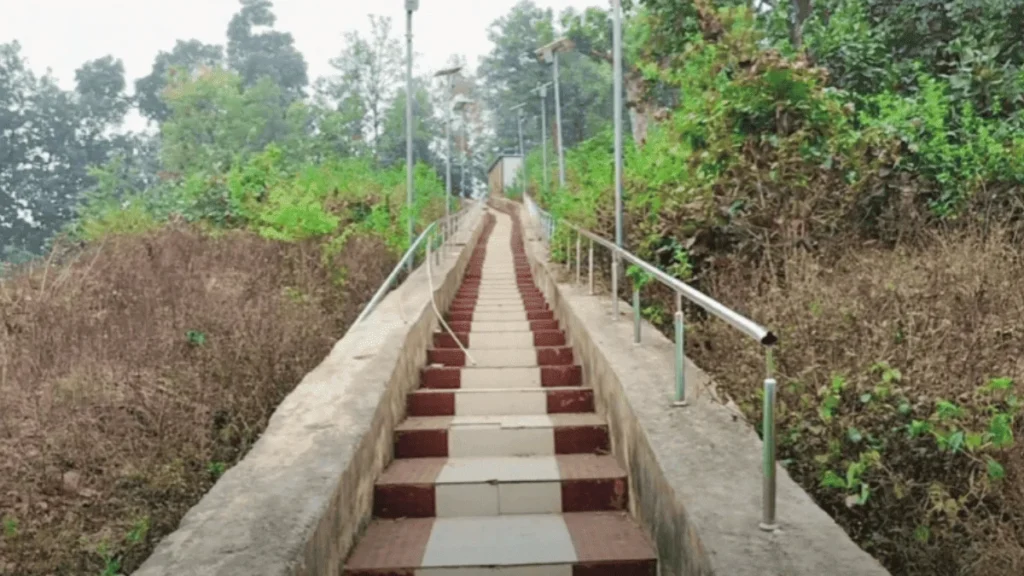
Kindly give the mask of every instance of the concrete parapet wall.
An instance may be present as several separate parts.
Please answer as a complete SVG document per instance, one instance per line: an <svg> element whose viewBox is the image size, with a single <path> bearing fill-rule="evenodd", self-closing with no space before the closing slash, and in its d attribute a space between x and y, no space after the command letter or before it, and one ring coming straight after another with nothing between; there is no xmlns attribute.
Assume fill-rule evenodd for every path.
<svg viewBox="0 0 1024 576"><path fill-rule="evenodd" d="M760 530L762 445L755 431L738 415L710 398L708 375L690 363L687 367L689 407L672 408L675 358L673 343L645 321L642 344L633 344L632 308L621 302L621 319L613 322L610 297L589 295L586 288L558 282L557 266L547 262L546 251L523 205L492 197L491 205L517 216L524 225L526 248L535 280L567 333L583 368L585 384L594 388L599 413L609 420L613 452L629 473L630 509L657 545L662 576L883 576L889 573L873 558L857 546L837 524L779 467L778 472L777 506L780 529L772 534Z"/></svg>
<svg viewBox="0 0 1024 576"><path fill-rule="evenodd" d="M135 575L144 576L336 575L371 514L374 481L393 456L393 430L405 415L406 394L418 385L419 373L438 321L432 309L426 266L422 266L393 291L364 322L351 328L322 363L307 376L276 410L263 435L244 459L226 473L182 521L177 531L166 537ZM450 257L432 271L438 308L445 310L454 297L483 228L482 207L474 206L459 239L466 244L456 258Z"/></svg>

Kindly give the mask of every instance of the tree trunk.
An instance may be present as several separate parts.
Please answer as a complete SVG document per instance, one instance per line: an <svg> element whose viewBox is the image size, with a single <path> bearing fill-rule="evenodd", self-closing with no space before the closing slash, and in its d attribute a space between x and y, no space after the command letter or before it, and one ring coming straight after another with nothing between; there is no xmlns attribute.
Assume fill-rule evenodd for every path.
<svg viewBox="0 0 1024 576"><path fill-rule="evenodd" d="M634 142L639 147L644 147L649 127L653 119L654 111L654 105L647 99L647 83L640 71L636 69L631 69L625 75L625 81L626 99L625 104L629 114Z"/></svg>
<svg viewBox="0 0 1024 576"><path fill-rule="evenodd" d="M791 40L795 48L801 48L803 40L802 35L802 27L805 21L810 17L812 10L812 0L792 0L794 9L794 18L791 24Z"/></svg>

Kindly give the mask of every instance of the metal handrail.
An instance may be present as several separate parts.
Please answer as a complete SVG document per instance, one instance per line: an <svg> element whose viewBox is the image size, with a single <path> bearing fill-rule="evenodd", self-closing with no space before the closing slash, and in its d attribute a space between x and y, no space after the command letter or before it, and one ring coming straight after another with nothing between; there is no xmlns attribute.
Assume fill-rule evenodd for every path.
<svg viewBox="0 0 1024 576"><path fill-rule="evenodd" d="M428 248L430 243L441 242L434 248L441 248L450 243L461 228L462 220L468 213L473 204L469 204L457 212L440 218L429 224L411 245L386 279L357 318L353 324L358 324L365 320L375 309L390 291L403 269L411 271L415 256L428 240ZM440 259L441 249L435 249L433 253L438 260ZM430 253L428 249L428 258Z"/></svg>
<svg viewBox="0 0 1024 576"><path fill-rule="evenodd" d="M686 406L685 347L685 322L682 302L684 298L764 346L766 374L763 399L763 503L761 528L768 531L776 529L776 477L775 409L777 384L774 378L773 346L779 341L773 332L740 314L612 242L592 232L565 220L560 221L539 207L529 195L523 194L524 202L531 217L540 224L541 234L551 249L557 227L561 225L575 232L576 244L576 284L581 283L582 238L589 240L588 277L591 296L595 294L594 275L594 245L609 249L613 257L612 268L613 319L619 319L618 285L620 261L625 259L675 292L676 308L674 317L675 331L675 376L676 390L674 406ZM640 285L633 284L634 341L638 344L642 342L640 299ZM566 237L566 265L571 271L572 261L570 246L571 234Z"/></svg>

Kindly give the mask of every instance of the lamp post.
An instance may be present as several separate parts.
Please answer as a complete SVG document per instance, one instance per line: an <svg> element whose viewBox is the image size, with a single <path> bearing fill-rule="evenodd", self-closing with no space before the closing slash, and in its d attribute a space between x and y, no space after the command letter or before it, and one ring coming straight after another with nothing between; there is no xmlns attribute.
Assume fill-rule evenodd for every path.
<svg viewBox="0 0 1024 576"><path fill-rule="evenodd" d="M553 64L553 79L555 99L557 134L557 149L559 164L559 181L560 187L565 187L565 171L564 148L562 134L562 124L560 94L559 67L559 53L572 49L574 45L570 39L562 38L538 49L536 53L543 62Z"/></svg>
<svg viewBox="0 0 1024 576"><path fill-rule="evenodd" d="M546 105L547 88L552 84L550 82L538 85L536 90L541 100L542 139L543 157L543 176L542 174L543 189L546 193L548 189L548 174L547 151L547 128Z"/></svg>
<svg viewBox="0 0 1024 576"><path fill-rule="evenodd" d="M445 106L446 114L445 133L447 153L446 154L446 182L445 213L446 219L450 214L450 207L452 191L451 160L452 147L451 142L451 113L453 94L453 85L454 75L461 71L462 66L442 70L436 73L434 77L447 77L448 101Z"/></svg>
<svg viewBox="0 0 1024 576"><path fill-rule="evenodd" d="M466 179L465 175L466 157L469 149L468 140L468 132L465 114L467 108L474 102L466 98L460 98L455 103L455 109L462 117L463 141L465 149L462 154L460 176L460 193L465 197L465 183Z"/></svg>
<svg viewBox="0 0 1024 576"><path fill-rule="evenodd" d="M616 245L621 248L623 244L623 223L622 206L623 184L623 137L622 92L623 86L621 0L611 0L613 16L613 57L614 79L614 136L615 158L615 211ZM618 281L620 263L616 252L613 268L612 288L613 294L613 318L618 319L619 308Z"/></svg>
<svg viewBox="0 0 1024 576"><path fill-rule="evenodd" d="M525 198L527 190L526 158L523 138L523 131L522 127L524 118L524 114L523 110L526 105L525 102L511 108L511 110L517 111L517 123L519 147L519 153L521 157L521 169L520 167L522 178L523 194Z"/></svg>
<svg viewBox="0 0 1024 576"><path fill-rule="evenodd" d="M413 162L413 99L412 78L413 44L412 28L413 14L419 7L419 0L405 0L405 5L407 20L406 80L406 136L407 152L406 156L407 168L407 198L408 220L408 238L410 247L415 240L414 189ZM410 258L409 263L409 270L411 273L413 264Z"/></svg>

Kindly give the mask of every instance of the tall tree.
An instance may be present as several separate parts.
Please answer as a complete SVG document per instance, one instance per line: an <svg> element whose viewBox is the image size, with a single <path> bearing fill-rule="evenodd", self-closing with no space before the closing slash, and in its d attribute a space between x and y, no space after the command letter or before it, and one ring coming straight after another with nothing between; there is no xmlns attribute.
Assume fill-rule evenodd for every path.
<svg viewBox="0 0 1024 576"><path fill-rule="evenodd" d="M437 167L438 162L434 152L437 135L444 129L438 123L432 104L427 81L421 78L415 78L413 85L413 112L414 116L413 135L414 162L422 162ZM398 165L406 160L406 91L399 90L388 104L387 113L384 119L380 140L377 146L380 165L387 167Z"/></svg>
<svg viewBox="0 0 1024 576"><path fill-rule="evenodd" d="M51 76L36 77L28 68L20 54L20 45L13 43L0 45L0 144L0 243L6 252L38 253L55 233L72 219L81 193L95 182L89 173L89 166L103 162L125 144L125 138L110 131L121 123L128 108L123 67L120 61L107 57L85 63L76 73L76 90L63 91Z"/></svg>
<svg viewBox="0 0 1024 576"><path fill-rule="evenodd" d="M557 25L552 10L539 8L532 0L523 0L514 6L510 12L492 24L488 33L494 47L481 61L477 73L485 88L484 99L493 114L496 147L500 149L518 148L517 115L506 112L524 101L527 105L524 112L530 119L541 116L540 100L535 90L539 84L551 82L553 78L551 66L540 62L534 51L559 36L571 35L574 25L586 15L570 10L563 13ZM560 54L560 82L564 145L571 146L594 135L610 121L612 93L611 69L603 60L595 61L588 52L577 51ZM552 136L556 133L553 89L548 89L547 107ZM541 137L537 130L527 129L524 135L528 149L538 144ZM604 17L604 23L608 24L607 13L594 9Z"/></svg>
<svg viewBox="0 0 1024 576"><path fill-rule="evenodd" d="M363 129L376 160L380 160L378 145L385 120L400 84L404 59L401 45L392 33L392 22L390 18L370 15L371 29L369 38L364 38L357 32L351 32L345 35L345 46L340 55L329 62L339 74L329 80L330 89L336 101L351 108L362 107L365 116Z"/></svg>
<svg viewBox="0 0 1024 576"><path fill-rule="evenodd" d="M210 68L221 65L224 60L224 51L221 46L205 44L195 39L187 41L178 40L171 52L160 51L154 61L151 74L135 81L136 102L140 113L152 121L161 122L169 117L170 111L163 99L162 94L168 83L168 75L175 71L187 74L193 74L204 68Z"/></svg>
<svg viewBox="0 0 1024 576"><path fill-rule="evenodd" d="M276 17L272 10L273 4L271 0L240 0L242 8L231 20L228 27L228 37L227 54L229 66L240 75L245 86L253 86L263 78L268 78L281 88L282 94L288 102L301 99L308 82L307 65L303 56L294 46L294 37L290 34L272 29L276 22ZM267 28L261 32L257 28Z"/></svg>
<svg viewBox="0 0 1024 576"><path fill-rule="evenodd" d="M513 7L509 13L492 23L488 30L488 38L493 44L492 50L481 58L477 74L484 87L484 100L487 106L494 114L496 144L503 149L518 148L517 116L507 110L523 102L527 104L524 113L531 117L541 115L539 98L533 90L540 84L551 81L551 72L537 61L534 51L541 46L550 43L555 38L554 17L552 10L539 8L532 0L522 0ZM539 140L539 136L527 133L526 137L529 142L528 149Z"/></svg>

